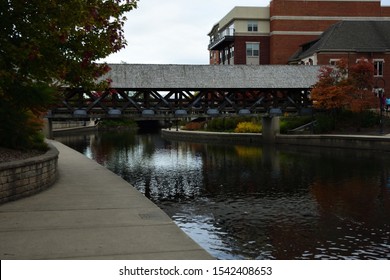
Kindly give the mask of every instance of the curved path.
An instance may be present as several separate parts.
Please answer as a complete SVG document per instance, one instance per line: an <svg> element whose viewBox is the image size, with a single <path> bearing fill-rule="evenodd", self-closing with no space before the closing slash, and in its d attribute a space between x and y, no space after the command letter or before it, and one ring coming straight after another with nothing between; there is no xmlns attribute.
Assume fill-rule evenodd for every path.
<svg viewBox="0 0 390 280"><path fill-rule="evenodd" d="M125 181L102 166L60 143L51 141L60 153L58 164L59 168L59 179L51 188L37 195L1 205L0 210L0 259L6 259L188 259L213 259L210 255L178 228L165 213Z"/></svg>

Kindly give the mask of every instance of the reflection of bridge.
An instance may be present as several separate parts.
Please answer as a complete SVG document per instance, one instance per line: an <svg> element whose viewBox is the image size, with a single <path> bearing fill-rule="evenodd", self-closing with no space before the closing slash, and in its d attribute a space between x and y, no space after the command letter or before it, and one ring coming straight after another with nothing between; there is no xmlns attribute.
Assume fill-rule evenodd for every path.
<svg viewBox="0 0 390 280"><path fill-rule="evenodd" d="M113 64L109 73L102 78L112 80L110 89L102 92L88 91L81 89L67 89L60 104L53 108L47 118L52 119L127 117L138 119L163 119L202 116L215 116L228 113L237 114L261 114L289 112L301 112L312 106L308 97L310 89L317 79L318 73L318 66L289 66L285 65L265 66L251 66L243 65L229 66L207 65L147 65Z"/></svg>

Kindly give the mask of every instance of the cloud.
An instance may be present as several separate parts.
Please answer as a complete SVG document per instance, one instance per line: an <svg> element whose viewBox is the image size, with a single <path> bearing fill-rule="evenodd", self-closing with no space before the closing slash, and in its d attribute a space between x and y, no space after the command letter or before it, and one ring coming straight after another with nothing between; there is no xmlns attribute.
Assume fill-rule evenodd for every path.
<svg viewBox="0 0 390 280"><path fill-rule="evenodd" d="M110 56L103 60L110 63L119 63L123 62L130 63L183 64L208 64L209 60L209 53L207 49L209 42L209 38L207 35L213 26L235 6L265 6L270 3L266 0L198 0L194 1L190 0L140 0L139 7L128 14L125 26L125 36L128 44L126 48L117 53Z"/></svg>
<svg viewBox="0 0 390 280"><path fill-rule="evenodd" d="M125 35L128 45L125 49L102 60L111 63L118 63L125 62L129 63L166 64L209 64L209 53L207 49L209 42L209 37L207 36L214 24L224 17L228 12L236 6L268 6L271 0L159 0L140 0L138 8L130 12L127 16L128 19L125 25ZM390 0L382 0L382 6L390 5Z"/></svg>

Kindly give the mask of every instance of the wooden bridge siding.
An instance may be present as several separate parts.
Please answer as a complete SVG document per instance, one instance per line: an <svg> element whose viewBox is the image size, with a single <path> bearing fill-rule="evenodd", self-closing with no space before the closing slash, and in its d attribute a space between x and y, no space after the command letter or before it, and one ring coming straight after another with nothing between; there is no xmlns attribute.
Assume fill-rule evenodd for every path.
<svg viewBox="0 0 390 280"><path fill-rule="evenodd" d="M167 65L127 64L110 64L111 71L101 78L103 80L110 79L113 88L154 89L164 90L181 89L190 89L197 90L214 88L217 89L270 89L293 88L309 88L316 83L319 72L319 66L308 66L302 65L298 66L284 65L264 65L260 66L246 65Z"/></svg>

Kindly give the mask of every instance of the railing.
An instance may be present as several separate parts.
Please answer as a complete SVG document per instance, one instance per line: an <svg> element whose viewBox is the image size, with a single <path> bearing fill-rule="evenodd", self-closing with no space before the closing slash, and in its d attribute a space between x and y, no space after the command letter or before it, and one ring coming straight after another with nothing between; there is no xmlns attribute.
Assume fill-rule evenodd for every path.
<svg viewBox="0 0 390 280"><path fill-rule="evenodd" d="M218 33L218 35L211 38L210 40L209 49L223 41L226 37L230 37L234 36L235 32L235 29L233 28L227 28L222 31L223 32Z"/></svg>
<svg viewBox="0 0 390 280"><path fill-rule="evenodd" d="M315 126L319 125L317 121L313 121L311 122L296 128L287 131L289 132L286 133L291 134L295 134L304 133L308 131L309 130L313 131Z"/></svg>

